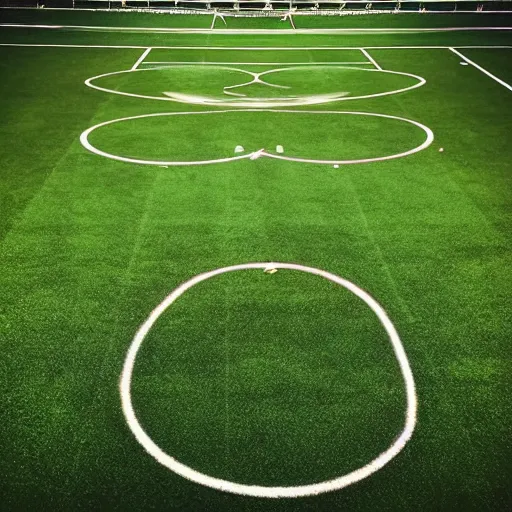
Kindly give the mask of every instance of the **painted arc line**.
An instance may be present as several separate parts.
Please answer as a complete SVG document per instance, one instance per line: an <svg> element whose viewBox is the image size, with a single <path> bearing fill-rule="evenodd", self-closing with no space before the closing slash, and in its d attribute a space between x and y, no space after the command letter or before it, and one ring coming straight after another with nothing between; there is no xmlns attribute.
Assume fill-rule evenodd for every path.
<svg viewBox="0 0 512 512"><path fill-rule="evenodd" d="M349 66L344 66L325 64L319 64L311 63L311 67L316 68L324 68L333 67L339 69L349 69L353 71L356 69L363 72L384 73L405 76L416 79L417 83L407 87L379 93L355 96L345 96L347 95L336 96L328 102L336 101L365 99L397 94L415 89L424 85L427 81L422 77L409 73L381 69L353 68ZM178 102L177 98L170 96L162 97L145 95L120 91L99 86L92 82L105 77L134 72L150 72L155 70L150 68L146 69L142 68L117 71L106 73L89 78L84 81L85 85L100 91L124 96L158 100ZM249 75L253 77L257 75L261 77L269 74L296 70L305 71L306 66L293 66L282 68L276 68L264 71L260 73L256 73L241 69L228 66L222 66L210 65L210 67L219 69L235 71ZM199 104L214 106L224 106L229 107L233 106L250 107L250 101L245 104L240 104L240 102L213 100L206 97L199 97L205 99ZM290 103L283 98L284 103L278 104L274 101L266 106L286 106ZM189 67L187 64L183 65L174 65L166 66L166 69L172 68ZM315 98L315 95L311 95L304 98ZM304 103L304 105L316 104L314 103ZM198 62L198 66L203 64ZM248 85L252 82L242 85Z"/></svg>
<svg viewBox="0 0 512 512"><path fill-rule="evenodd" d="M417 83L411 86L400 89L365 95L355 96L343 96L337 99L339 100L352 100L372 98L396 94L412 90L422 86L427 82L425 78L409 73L387 70L381 68L377 69L357 68L358 71L380 73L386 73L411 77L419 81ZM274 73L290 71L291 70L304 70L303 67L288 67L284 68L277 68L261 72L258 76L263 76ZM311 67L316 68L332 67L352 70L352 68L348 66L324 65L318 65L312 63Z"/></svg>
<svg viewBox="0 0 512 512"><path fill-rule="evenodd" d="M224 88L224 94L237 97L245 97L245 95L240 93L236 93L228 91L227 92Z"/></svg>
<svg viewBox="0 0 512 512"><path fill-rule="evenodd" d="M344 165L368 163L381 161L385 161L408 156L423 150L432 144L434 137L432 130L426 126L413 120L396 116L373 113L357 112L337 112L341 114L364 115L394 119L412 124L420 128L425 132L427 136L424 142L420 145L410 150L401 153L380 157L352 160L333 160L311 159L302 158L264 152L261 154L275 159L306 163L333 165ZM318 111L316 113L336 113L329 111ZM311 111L303 111L303 113L309 112L314 113Z"/></svg>
<svg viewBox="0 0 512 512"><path fill-rule="evenodd" d="M223 87L224 93L229 94L225 91L232 89L247 86L252 84L257 83L270 87L282 89L290 89L292 86L287 86L274 84L261 80L259 76L262 76L263 72L261 73L253 73L253 80L249 82L227 86ZM244 96L246 95L241 95Z"/></svg>
<svg viewBox="0 0 512 512"><path fill-rule="evenodd" d="M94 130L114 123L143 118L180 115L202 115L247 112L268 112L313 115L318 114L369 116L398 120L417 126L426 133L426 139L421 145L404 152L396 154L364 159L344 160L333 160L311 159L274 154L263 151L259 154L272 158L304 163L339 165L357 164L384 161L411 155L427 148L434 141L434 135L431 129L416 121L401 117L384 114L375 113L340 111L308 111L265 109L233 109L229 110L202 111L192 112L172 112L147 114L116 119L97 124L84 131L80 137L81 144L88 150L93 153L107 158L124 162L145 165L171 166L190 165L202 165L228 162L252 157L254 153L249 153L244 155L207 160L193 161L170 161L137 159L108 153L97 148L89 142L88 137Z"/></svg>
<svg viewBox="0 0 512 512"><path fill-rule="evenodd" d="M89 134L97 128L118 122L147 117L155 117L165 115L182 115L199 114L199 115L225 111L210 111L208 112L196 112L192 113L188 112L164 113L160 113L129 117L111 120L91 127L83 132L80 137L81 144L89 151L103 157L124 162L145 165L172 166L203 165L229 162L249 158L251 157L252 153L242 155L211 160L191 161L166 161L142 160L119 156L102 151L93 146L88 140Z"/></svg>
<svg viewBox="0 0 512 512"><path fill-rule="evenodd" d="M241 264L217 269L197 275L182 284L170 294L153 310L137 332L129 348L124 362L120 380L120 395L123 413L130 429L143 448L162 465L181 476L196 483L219 490L241 495L265 498L290 498L316 495L341 489L366 478L383 467L401 451L412 436L416 424L417 402L414 379L406 353L395 327L380 304L366 292L353 283L334 274L315 268L292 263L266 263ZM138 421L131 399L131 381L137 354L146 336L154 324L164 311L189 289L201 282L222 274L241 270L254 269L264 270L268 268L294 270L319 276L347 289L366 303L379 319L389 338L404 381L406 394L406 407L404 428L387 449L367 464L347 474L322 482L297 486L266 486L242 484L206 475L180 462L163 451L149 436Z"/></svg>
<svg viewBox="0 0 512 512"><path fill-rule="evenodd" d="M260 77L263 73L259 73L255 72L247 71L249 73L253 76L253 79L249 82L238 84L226 86L223 89L225 94L228 88L229 89L237 88L253 84L254 83L259 83L271 87L285 89L290 89L290 86L285 86L272 84L261 80Z"/></svg>
<svg viewBox="0 0 512 512"><path fill-rule="evenodd" d="M137 68L138 69L133 69L111 72L88 78L83 82L89 87L104 92L126 96L157 100L170 101L174 101L168 97L163 97L144 95L133 93L129 93L105 88L92 84L92 81L98 79L110 76L126 73L147 72L153 70L149 69ZM211 66L220 69L238 72L254 77L254 73L249 71L228 66ZM176 65L172 66L166 66L166 68L177 67L181 67L185 68L190 66L187 65Z"/></svg>

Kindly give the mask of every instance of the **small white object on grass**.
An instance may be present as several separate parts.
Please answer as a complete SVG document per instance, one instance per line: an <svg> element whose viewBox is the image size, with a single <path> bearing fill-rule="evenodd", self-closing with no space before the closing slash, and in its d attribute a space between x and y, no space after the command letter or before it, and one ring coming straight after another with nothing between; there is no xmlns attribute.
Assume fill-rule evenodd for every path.
<svg viewBox="0 0 512 512"><path fill-rule="evenodd" d="M284 149L282 145L277 145L276 148L276 152L279 153L284 153Z"/></svg>
<svg viewBox="0 0 512 512"><path fill-rule="evenodd" d="M240 145L237 145L235 148L234 152L237 153L245 152L244 151L244 147Z"/></svg>
<svg viewBox="0 0 512 512"><path fill-rule="evenodd" d="M266 268L265 266L264 273L270 274L273 274L277 272L277 269L271 264L269 264Z"/></svg>
<svg viewBox="0 0 512 512"><path fill-rule="evenodd" d="M440 148L439 151L440 152L444 152L444 148Z"/></svg>
<svg viewBox="0 0 512 512"><path fill-rule="evenodd" d="M334 164L334 166L333 167L337 169L338 167L339 169L339 165L338 164Z"/></svg>
<svg viewBox="0 0 512 512"><path fill-rule="evenodd" d="M460 65L466 66L469 64L467 62L463 61L459 63L461 64Z"/></svg>

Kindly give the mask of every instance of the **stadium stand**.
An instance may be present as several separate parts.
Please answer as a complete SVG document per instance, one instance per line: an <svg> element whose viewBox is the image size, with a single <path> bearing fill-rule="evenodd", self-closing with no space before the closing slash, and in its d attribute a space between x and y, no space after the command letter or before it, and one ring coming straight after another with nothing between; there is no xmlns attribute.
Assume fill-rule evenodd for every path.
<svg viewBox="0 0 512 512"><path fill-rule="evenodd" d="M299 12L323 15L337 15L349 13L408 12L426 11L431 12L512 12L512 0L447 0L443 1L435 0L425 0L421 2L410 0L397 1L393 0L384 0L345 2L338 0L315 2L304 0L272 0L266 1L250 0L246 1L206 0L54 0L0 0L0 7L24 8L35 8L40 7L62 9L115 10L134 10L180 12L211 12L216 10L220 12L229 12L235 15L251 16L249 15L268 16L279 15L283 12Z"/></svg>

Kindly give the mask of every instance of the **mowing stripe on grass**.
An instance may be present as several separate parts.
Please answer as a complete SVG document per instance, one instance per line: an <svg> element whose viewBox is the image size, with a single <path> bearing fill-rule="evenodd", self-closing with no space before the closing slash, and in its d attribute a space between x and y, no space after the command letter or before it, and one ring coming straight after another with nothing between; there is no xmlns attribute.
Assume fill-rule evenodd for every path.
<svg viewBox="0 0 512 512"><path fill-rule="evenodd" d="M179 286L156 307L138 330L129 348L123 367L120 380L120 394L123 413L130 429L141 446L162 465L185 478L202 485L223 491L241 495L268 498L292 498L316 495L341 489L366 478L383 467L401 451L411 437L416 424L417 402L414 379L406 353L395 327L380 304L366 292L351 282L329 272L312 267L289 263L248 263L221 268L197 275ZM404 381L407 403L404 428L388 449L367 464L345 475L323 482L298 486L265 486L241 484L207 475L185 465L164 452L149 436L142 427L136 416L131 399L131 381L137 354L146 336L163 312L189 289L201 282L222 274L246 269L257 269L269 272L280 269L293 270L320 276L350 291L366 303L378 318L388 335Z"/></svg>
<svg viewBox="0 0 512 512"><path fill-rule="evenodd" d="M512 86L497 77L474 62L452 47L448 48L454 53L460 57L465 61L491 78L508 89L512 91Z"/></svg>
<svg viewBox="0 0 512 512"><path fill-rule="evenodd" d="M253 78L251 81L245 83L227 86L223 87L225 94L234 94L237 96L244 96L246 95L227 92L228 89L232 89L241 87L249 85L254 83L258 83L266 85L270 87L282 89L290 89L290 86L286 86L275 84L270 83L262 80L260 77L268 73L267 71L261 72L259 73L246 71L251 74ZM281 69L274 71L283 71Z"/></svg>

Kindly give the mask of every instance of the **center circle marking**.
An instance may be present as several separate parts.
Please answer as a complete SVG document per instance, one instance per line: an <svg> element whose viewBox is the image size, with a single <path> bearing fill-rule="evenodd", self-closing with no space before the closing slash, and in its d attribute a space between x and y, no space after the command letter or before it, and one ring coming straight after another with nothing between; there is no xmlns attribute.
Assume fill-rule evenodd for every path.
<svg viewBox="0 0 512 512"><path fill-rule="evenodd" d="M301 497L315 495L341 489L364 479L383 467L401 451L412 435L416 422L417 401L413 376L406 354L396 329L382 307L366 292L351 282L327 271L292 263L279 263L248 263L221 268L199 274L182 284L173 291L153 310L137 332L129 348L122 370L120 382L120 394L123 413L130 429L141 446L162 465L185 478L202 485L223 491L241 495L265 498ZM263 486L242 484L206 475L180 462L163 451L149 436L144 430L136 417L131 398L131 380L137 353L150 329L164 311L189 289L201 282L222 274L241 270L254 269L267 270L268 268L294 270L316 275L342 286L363 300L376 315L387 333L400 367L405 386L407 404L404 428L392 444L383 452L367 464L349 473L327 481L297 486Z"/></svg>

